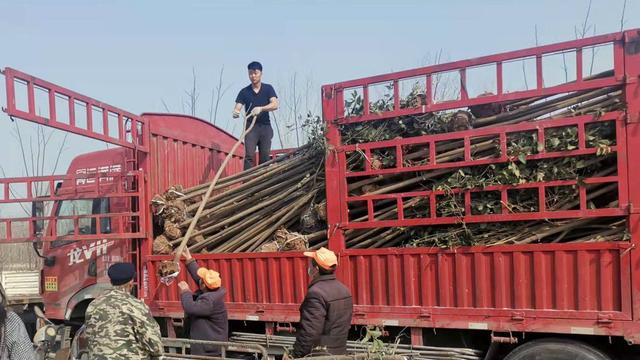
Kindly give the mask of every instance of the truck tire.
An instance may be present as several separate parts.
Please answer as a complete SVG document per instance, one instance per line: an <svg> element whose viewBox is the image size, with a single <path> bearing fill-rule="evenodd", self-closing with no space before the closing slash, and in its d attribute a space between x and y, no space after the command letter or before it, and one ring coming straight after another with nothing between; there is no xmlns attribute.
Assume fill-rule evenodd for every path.
<svg viewBox="0 0 640 360"><path fill-rule="evenodd" d="M589 345L578 341L566 339L541 339L528 342L519 346L509 353L504 360L597 360L612 360L612 358L601 351Z"/></svg>

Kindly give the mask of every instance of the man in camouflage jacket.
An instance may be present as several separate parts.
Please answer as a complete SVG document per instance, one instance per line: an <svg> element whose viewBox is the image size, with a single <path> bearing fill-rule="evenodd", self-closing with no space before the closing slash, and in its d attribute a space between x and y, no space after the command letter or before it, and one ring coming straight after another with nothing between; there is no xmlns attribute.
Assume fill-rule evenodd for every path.
<svg viewBox="0 0 640 360"><path fill-rule="evenodd" d="M129 263L118 263L111 266L107 271L113 287L105 292L88 305L86 319L86 332L88 340L89 358L93 360L118 360L161 359L163 351L159 326L152 317L148 308L142 301L131 295L135 273L135 267Z"/></svg>

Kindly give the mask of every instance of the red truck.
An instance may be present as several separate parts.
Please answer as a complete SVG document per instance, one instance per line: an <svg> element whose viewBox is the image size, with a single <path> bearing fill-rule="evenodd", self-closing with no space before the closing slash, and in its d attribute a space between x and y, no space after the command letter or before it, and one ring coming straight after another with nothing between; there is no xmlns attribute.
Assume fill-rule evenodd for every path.
<svg viewBox="0 0 640 360"><path fill-rule="evenodd" d="M634 355L640 342L640 235L640 185L631 179L640 178L640 168L632 165L640 146L640 29L627 31L398 72L322 86L322 102L328 148L325 163L327 194L328 247L340 254L338 276L352 291L355 300L353 326L380 325L392 336L406 334L404 341L416 346L431 345L470 347L482 350L486 358L535 359L542 353L564 359L609 359ZM2 202L53 203L53 213L46 215L35 205L32 217L4 220L3 242L41 241L44 260L42 293L48 317L61 321L81 321L87 305L104 286L106 266L117 261L134 261L138 267L138 296L147 303L167 334L174 336L183 316L175 283L166 287L157 276L158 265L171 257L152 254L153 223L149 198L175 184L192 186L209 180L236 139L223 131L194 117L165 114L135 115L7 67L5 71L8 115L118 145L120 148L78 155L64 176L0 179ZM630 241L458 247L454 249L422 248L347 249L343 235L347 229L404 226L424 226L456 223L460 218L441 217L405 218L401 211L395 220L377 220L372 216L374 200L395 199L400 209L407 196L423 196L437 202L437 192L350 196L346 188L349 177L417 171L399 166L353 172L346 167L346 153L357 150L369 154L378 148L395 148L400 159L404 145L424 145L433 150L437 141L462 140L465 148L464 160L442 164L431 161L416 170L472 166L480 163L470 156L471 137L493 135L504 145L508 132L527 130L540 132L539 141L544 142L544 129L575 124L582 144L572 151L535 154L538 158L584 155L596 151L584 147L585 124L595 121L615 121L616 134L617 174L594 180L618 184L618 206L600 209L589 208L581 192L579 209L555 212L544 210L544 188L555 184L542 182L525 185L538 190L543 199L537 211L515 214L507 211L490 215L465 215L462 220L469 223L545 219L561 219L620 216L628 218ZM621 86L627 109L599 115L548 119L531 124L516 124L346 146L341 140L340 127L347 124L610 87ZM232 330L267 334L282 333L298 320L298 308L307 289L306 260L299 252L271 253L200 254L195 256L201 263L220 271L229 289L227 303ZM546 57L560 54L576 60L574 81L553 84L544 80ZM509 92L505 85L506 68L510 63L530 59L535 69L532 87ZM584 76L588 50L596 47L610 48L611 73L594 79ZM471 94L467 83L469 74L481 65L494 70L495 92L488 94ZM433 79L443 73L456 74L461 92L457 98L445 101L436 99ZM419 78L425 85L425 102L411 107L400 106L401 83ZM389 83L395 105L383 113L369 111L370 88ZM345 110L345 94L355 88L363 93L363 114L351 117ZM349 202L368 202L369 221L349 221ZM243 150L239 150L225 174L232 174L241 170ZM46 183L49 191L37 198L30 190L35 183ZM10 230L19 222L27 223L29 234L15 234ZM21 184L27 189L25 196L13 196L9 187ZM493 188L502 194L521 185ZM16 92L20 91L27 104L16 104ZM483 163L507 162L505 155ZM36 109L48 109L47 115L37 114ZM186 271L182 271L178 280L187 280ZM61 105L67 117L58 117Z"/></svg>

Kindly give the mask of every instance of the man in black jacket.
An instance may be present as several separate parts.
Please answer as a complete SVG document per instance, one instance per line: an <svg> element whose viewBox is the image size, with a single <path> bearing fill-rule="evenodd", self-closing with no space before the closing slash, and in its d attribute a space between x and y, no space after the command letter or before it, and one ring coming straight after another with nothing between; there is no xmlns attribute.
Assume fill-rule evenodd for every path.
<svg viewBox="0 0 640 360"><path fill-rule="evenodd" d="M181 294L181 302L186 316L190 322L190 338L195 340L228 341L228 317L224 299L226 291L221 285L221 279L219 273L199 266L186 247L183 254L186 260L187 268L192 278L199 285L199 289L193 294L186 282L182 281L178 284ZM214 356L219 357L221 353L220 346L192 345L190 354L197 355Z"/></svg>
<svg viewBox="0 0 640 360"><path fill-rule="evenodd" d="M314 349L319 348L333 355L342 355L346 353L346 346L348 334L351 324L353 306L351 293L348 288L336 279L335 272L337 261L336 254L325 248L312 252L305 252L304 255L311 258L311 265L308 271L312 279L306 296L300 308L300 322L296 335L296 339L291 356L295 358L300 358L310 354Z"/></svg>

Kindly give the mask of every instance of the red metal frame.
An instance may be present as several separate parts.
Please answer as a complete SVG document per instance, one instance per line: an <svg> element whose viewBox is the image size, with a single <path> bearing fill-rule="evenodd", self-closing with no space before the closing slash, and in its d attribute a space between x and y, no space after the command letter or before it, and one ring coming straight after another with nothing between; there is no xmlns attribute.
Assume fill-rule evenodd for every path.
<svg viewBox="0 0 640 360"><path fill-rule="evenodd" d="M65 88L11 68L5 68L2 72L5 77L6 85L7 107L6 111L9 116L14 116L26 120L84 136L144 152L148 151L148 124L141 117ZM35 92L36 88L46 92L48 97L48 118L41 116L37 113L37 108ZM16 93L16 82L24 83L27 88L27 109L24 110L17 108ZM56 98L61 98L68 103L68 122L61 121L57 116L56 105ZM78 125L75 109L76 105L84 107L86 115L86 129ZM116 119L118 137L114 137L109 135L110 115ZM101 113L101 118L102 131L95 131L93 115L94 111Z"/></svg>
<svg viewBox="0 0 640 360"><path fill-rule="evenodd" d="M323 86L323 114L327 125L328 141L330 148L326 164L327 178L327 191L337 195L328 198L329 227L335 229L330 232L330 243L338 249L344 249L340 234L344 229L383 226L404 226L438 224L452 224L460 221L473 222L500 221L626 215L628 200L626 174L626 135L623 113L613 112L598 118L591 116L583 116L488 128L355 145L343 145L340 136L340 125L464 107L475 105L509 101L565 93L571 91L582 91L624 84L624 33L614 33L595 37L432 66ZM510 214L504 206L501 214L476 216L470 215L470 194L481 189L453 191L464 193L466 215L462 219L458 217L436 218L436 198L444 191L430 191L377 195L349 196L346 179L354 177L504 163L515 160L507 156L507 134L516 132L537 131L539 144L544 145L545 129L564 126L574 126L578 128L579 146L577 150L558 152L548 152L543 149L538 154L526 156L528 160L595 154L595 149L585 147L585 125L590 122L616 120L617 145L611 148L618 156L618 176L587 180L593 183L616 182L619 189L620 203L617 209L587 209L584 188L580 189L580 210L545 212L545 186L572 185L576 182L532 183L514 186L494 186L481 191L500 191L503 202L507 197L507 189L537 188L539 193L539 213ZM441 103L434 103L430 81L426 85L427 103L417 108L399 109L399 83L404 79L411 79L422 76L429 79L436 74L447 71L457 71L461 73L461 90L466 88L464 72L470 67L495 64L498 88L496 95L469 98L464 91L460 99ZM551 87L544 87L541 57L552 53L573 51L580 55L584 47L613 43L614 68L611 76L597 79L585 80L581 72L577 73L575 82ZM401 210L397 220L374 221L372 201L382 199L397 199L398 209L402 209L403 198L421 196L430 198L431 217L420 219L405 219ZM508 93L504 93L502 67L503 62L518 60L534 56L537 61L537 89ZM396 167L372 170L369 162L365 161L365 171L349 171L345 165L348 152L362 151L367 159L371 158L372 149L394 148L396 157ZM394 109L390 111L370 114L368 88L382 82L393 83ZM475 160L471 156L471 142L473 138L487 135L499 138L500 158ZM436 142L448 140L463 140L465 149L463 161L436 163ZM344 93L355 87L362 87L364 96L364 115L344 117ZM407 145L421 145L429 148L429 163L423 166L405 167L402 160L403 147ZM355 201L366 201L368 206L368 221L356 223L349 222L348 203ZM582 56L576 55L577 68L582 69Z"/></svg>
<svg viewBox="0 0 640 360"><path fill-rule="evenodd" d="M640 275L640 255L636 249L640 244L639 216L640 188L636 180L640 175L640 167L630 161L640 156L639 124L640 120L640 29L556 44L322 86L323 115L327 125L328 150L325 164L328 199L329 248L340 252L339 277L353 289L355 304L354 323L508 331L552 332L570 334L623 336L632 343L640 343ZM544 144L544 128L571 125L579 128L579 148L574 151L553 153L545 152L528 156L528 160L565 156L592 154L592 149L585 148L584 125L593 121L616 121L617 143L613 149L617 157L618 173L612 177L587 179L586 182L617 182L620 203L617 208L592 210L585 208L584 189L580 194L580 209L575 211L517 214L504 213L487 216L468 216L454 221L475 222L542 219L551 217L628 216L631 236L630 242L600 243L511 245L487 247L465 247L449 250L430 248L400 249L345 249L344 234L345 229L385 226L404 226L451 223L451 219L433 219L423 219L403 219L401 212L397 220L373 221L371 200L388 198L397 199L399 209L404 196L427 196L431 199L441 192L429 191L380 195L348 196L347 178L506 162L510 161L506 154L506 133L537 130L539 143ZM608 113L599 118L584 116L489 128L356 145L342 145L340 125L458 108L602 88L623 85L627 111ZM542 76L542 57L549 53L576 52L577 81L545 88ZM502 63L527 57L536 58L536 89L504 93ZM582 78L582 52L585 47L613 43L613 76L590 80ZM480 65L496 65L497 94L471 98L465 93L466 69ZM396 167L374 170L367 164L364 171L348 171L345 162L348 151L362 151L367 157L378 148L395 148ZM432 76L445 71L460 72L462 94L458 100L437 103L433 101ZM416 108L399 109L399 81L424 76L427 103ZM369 87L382 82L392 82L395 107L390 111L375 114L369 111ZM471 138L491 134L497 137L501 151L497 159L473 161L469 147ZM435 162L435 141L461 139L465 145L464 160L440 164ZM429 146L431 162L423 166L402 167L402 146L414 144ZM364 108L361 116L345 116L344 93L358 87L362 89ZM467 209L471 191L500 190L503 200L506 189L537 187L544 196L544 187L574 184L570 181L553 182L463 190ZM368 201L369 220L359 223L349 222L347 201Z"/></svg>
<svg viewBox="0 0 640 360"><path fill-rule="evenodd" d="M144 188L144 174L140 171L132 171L126 174L106 172L86 175L61 175L36 177L0 178L0 186L3 195L0 199L0 204L43 202L50 202L66 200L105 198L125 198L143 204L147 204ZM129 212L109 213L93 215L53 216L5 218L0 219L4 234L0 234L0 243L13 243L31 241L80 240L121 239L142 238L146 236L146 228L148 212L143 210ZM100 219L111 219L112 223L118 224L118 229L135 229L135 231L112 233L102 233L100 226L96 226L96 234L81 234L79 230L79 219L95 219L98 224ZM41 221L48 223L49 228L56 229L56 223L63 220L72 220L74 224L74 233L63 236L45 232L37 237L33 235L36 222ZM28 232L26 236L16 236L12 230L16 224L28 223ZM33 194L34 186L46 183L49 195L39 196ZM26 195L20 196L15 194L12 188L26 189ZM56 183L66 184L56 192Z"/></svg>
<svg viewBox="0 0 640 360"><path fill-rule="evenodd" d="M612 152L618 154L626 151L626 135L622 112L611 112L598 117L590 115L550 120L442 134L353 145L342 146L339 155L339 161L347 178L376 175L442 169L454 169L472 166L508 163L519 159L507 155L507 139L509 134L536 131L540 150L535 154L526 156L526 161L585 155L595 155L598 149L585 147L585 125L605 121L616 121L616 145L610 148ZM589 209L587 205L587 193L585 187L579 187L580 197L579 210L551 211L546 209L545 189L550 187L578 185L578 180L565 180L514 185L487 186L483 188L409 192L374 195L348 196L341 194L343 204L358 201L366 201L368 206L368 221L356 222L349 221L347 210L348 205L342 207L343 220L341 224L343 228L366 228L370 227L426 225L482 222L590 217L627 215L627 192L621 192L619 196L619 206L615 208ZM503 203L508 203L508 191L516 189L537 189L539 201L539 210L535 212L519 213L512 213L503 205L501 214L485 215L474 215L470 214L471 204L471 194L478 192L499 192ZM365 160L365 171L350 171L346 168L348 152L362 151L367 159L371 158L373 149L393 148L396 155L396 166L391 168L372 170L370 162ZM578 130L579 145L576 150L550 152L544 149L545 138L545 130L564 126L575 126ZM463 194L465 216L436 217L436 208L438 195ZM464 143L464 160L437 163L435 154L436 142L461 139ZM471 153L472 139L483 136L491 136L498 140L501 156L489 159L472 159ZM417 219L405 219L402 209L405 199L415 197L430 198L430 217ZM402 158L403 145L421 145L430 149L429 165L405 167ZM374 220L373 200L397 199L398 216L396 220ZM623 156L618 162L618 175L580 180L587 184L615 183L619 189L626 178L626 163Z"/></svg>

